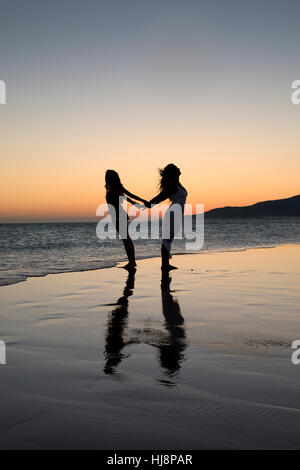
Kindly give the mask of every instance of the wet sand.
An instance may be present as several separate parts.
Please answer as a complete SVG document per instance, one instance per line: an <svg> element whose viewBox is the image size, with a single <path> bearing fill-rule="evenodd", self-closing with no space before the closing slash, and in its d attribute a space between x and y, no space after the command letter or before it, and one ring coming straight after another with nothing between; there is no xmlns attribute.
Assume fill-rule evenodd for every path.
<svg viewBox="0 0 300 470"><path fill-rule="evenodd" d="M180 268L161 280L160 259L141 260L135 276L117 268L86 272L51 275L0 288L1 302L1 326L0 339L6 341L7 365L0 365L0 449L284 449L299 448L300 422L300 367L291 363L291 342L300 338L300 297L299 292L300 270L300 245L290 245L267 249L255 249L242 252L206 253L173 257L172 263Z"/></svg>

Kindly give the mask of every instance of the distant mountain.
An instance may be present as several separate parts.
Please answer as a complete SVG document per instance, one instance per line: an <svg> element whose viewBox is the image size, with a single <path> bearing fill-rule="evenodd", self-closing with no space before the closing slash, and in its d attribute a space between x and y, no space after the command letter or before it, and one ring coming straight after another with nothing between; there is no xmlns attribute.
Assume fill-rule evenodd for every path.
<svg viewBox="0 0 300 470"><path fill-rule="evenodd" d="M242 218L274 216L279 217L290 216L300 216L300 195L288 198L261 202L248 206L234 207L228 206L211 210L205 213L205 217L235 218Z"/></svg>

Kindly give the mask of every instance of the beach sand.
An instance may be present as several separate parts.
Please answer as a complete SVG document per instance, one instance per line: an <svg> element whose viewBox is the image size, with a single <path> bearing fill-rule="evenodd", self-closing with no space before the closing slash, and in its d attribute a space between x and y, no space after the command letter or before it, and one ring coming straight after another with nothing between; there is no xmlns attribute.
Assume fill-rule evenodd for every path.
<svg viewBox="0 0 300 470"><path fill-rule="evenodd" d="M299 306L300 246L290 245L266 249L253 249L242 252L214 252L172 257L172 263L180 268L161 280L160 259L139 260L135 277L121 269L113 268L87 272L51 275L0 288L1 302L1 340L6 342L7 364L0 366L0 449L288 449L300 447L300 365L293 365L291 343L300 337Z"/></svg>

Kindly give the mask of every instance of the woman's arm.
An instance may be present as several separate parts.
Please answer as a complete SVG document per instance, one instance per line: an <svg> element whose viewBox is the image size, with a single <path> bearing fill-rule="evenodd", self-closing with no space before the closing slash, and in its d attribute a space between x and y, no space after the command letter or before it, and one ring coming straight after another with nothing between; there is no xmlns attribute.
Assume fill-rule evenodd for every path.
<svg viewBox="0 0 300 470"><path fill-rule="evenodd" d="M169 195L166 190L162 190L161 192L147 203L147 207L151 207L149 206L158 204L163 201L169 197Z"/></svg>
<svg viewBox="0 0 300 470"><path fill-rule="evenodd" d="M170 198L176 191L176 185L169 185L167 188L163 189L160 193L147 203L147 207L151 207L151 205L155 205L158 204L166 199Z"/></svg>
<svg viewBox="0 0 300 470"><path fill-rule="evenodd" d="M131 198L141 201L145 204L147 202L146 200L139 197L131 193L127 190L124 187L123 189L123 193L130 197Z"/></svg>
<svg viewBox="0 0 300 470"><path fill-rule="evenodd" d="M115 186L111 186L111 190L116 194L119 196L124 196L124 194L129 195L132 197L135 197L136 199L140 199L136 196L135 196L127 191L125 188L120 188ZM137 202L132 200L131 198L127 197L127 201L132 204L137 204ZM148 201L142 200L145 203Z"/></svg>
<svg viewBox="0 0 300 470"><path fill-rule="evenodd" d="M139 204L135 201L134 201L128 197L126 198L127 202L128 202L133 205L135 204Z"/></svg>

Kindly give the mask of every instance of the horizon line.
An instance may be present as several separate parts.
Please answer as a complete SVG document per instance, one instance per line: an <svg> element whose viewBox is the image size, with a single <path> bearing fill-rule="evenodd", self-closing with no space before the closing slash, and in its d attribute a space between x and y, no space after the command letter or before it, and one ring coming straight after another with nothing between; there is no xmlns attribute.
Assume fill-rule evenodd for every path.
<svg viewBox="0 0 300 470"><path fill-rule="evenodd" d="M0 224L7 224L46 223L94 223L99 221L103 217L83 217L69 217L71 218L57 216L59 217L47 217L43 218L39 217L32 217L24 218L20 217L8 218L0 218ZM278 199L267 199L263 201L259 201L255 203L249 205L235 206L221 206L211 209L204 211L204 214L213 210L232 207L236 208L250 207L260 203L270 202L282 200L291 199L296 197L300 197L300 194L296 194L296 195ZM194 213L192 214L187 214L184 216L193 216L201 213Z"/></svg>

